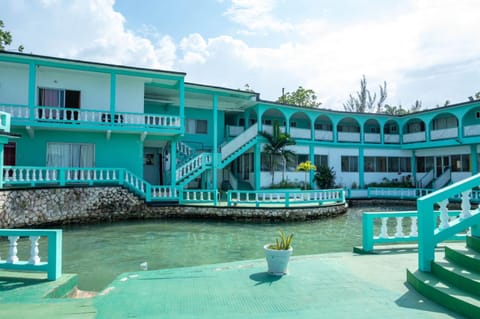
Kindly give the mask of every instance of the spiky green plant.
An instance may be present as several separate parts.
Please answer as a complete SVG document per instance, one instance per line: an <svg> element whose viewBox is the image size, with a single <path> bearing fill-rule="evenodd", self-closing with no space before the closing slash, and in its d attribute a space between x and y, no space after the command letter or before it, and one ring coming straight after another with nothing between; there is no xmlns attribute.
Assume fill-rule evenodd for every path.
<svg viewBox="0 0 480 319"><path fill-rule="evenodd" d="M276 250L288 250L291 248L291 244L293 239L293 234L291 234L287 236L284 231L280 230L279 229L279 234L280 234L279 238L275 238L275 244L272 244L267 248L271 249Z"/></svg>

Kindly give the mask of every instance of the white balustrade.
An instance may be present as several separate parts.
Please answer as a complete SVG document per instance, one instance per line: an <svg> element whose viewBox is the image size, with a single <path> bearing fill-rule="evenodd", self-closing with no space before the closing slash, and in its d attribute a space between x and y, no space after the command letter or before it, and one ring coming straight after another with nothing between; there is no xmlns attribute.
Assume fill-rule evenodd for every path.
<svg viewBox="0 0 480 319"><path fill-rule="evenodd" d="M311 131L310 129L306 129L300 128L291 127L290 130L290 135L292 138L305 139L311 139Z"/></svg>
<svg viewBox="0 0 480 319"><path fill-rule="evenodd" d="M19 259L17 255L18 252L17 247L17 242L19 238L19 236L8 236L9 244L9 255L7 261L7 263L12 263L10 264L16 263L20 260Z"/></svg>
<svg viewBox="0 0 480 319"><path fill-rule="evenodd" d="M391 144L398 144L400 141L400 135L396 134L384 134L384 143Z"/></svg>
<svg viewBox="0 0 480 319"><path fill-rule="evenodd" d="M436 130L432 130L430 133L430 139L432 140L445 139L450 138L454 138L458 137L458 128L456 127L454 128L442 129Z"/></svg>
<svg viewBox="0 0 480 319"><path fill-rule="evenodd" d="M381 134L375 133L365 133L364 136L364 141L368 143L380 143L381 140L380 135Z"/></svg>
<svg viewBox="0 0 480 319"><path fill-rule="evenodd" d="M440 205L439 206L440 216L440 222L439 229L442 230L447 228L450 227L449 221L450 222L449 212L447 206L449 202L448 199L446 199L436 204Z"/></svg>
<svg viewBox="0 0 480 319"><path fill-rule="evenodd" d="M470 202L471 194L472 193L470 189L460 193L462 194L461 203L461 207L462 211L460 219L465 219L471 217L471 206Z"/></svg>
<svg viewBox="0 0 480 319"><path fill-rule="evenodd" d="M315 140L333 141L333 133L332 131L320 130L315 130Z"/></svg>
<svg viewBox="0 0 480 319"><path fill-rule="evenodd" d="M480 124L475 124L477 125L472 125L464 126L464 136L468 137L469 136L476 136L480 135Z"/></svg>
<svg viewBox="0 0 480 319"><path fill-rule="evenodd" d="M40 236L29 236L29 237L31 244L30 254L29 263L35 265L39 264L40 262L39 252L38 243Z"/></svg>
<svg viewBox="0 0 480 319"><path fill-rule="evenodd" d="M338 141L343 142L360 142L360 133L352 132L338 132Z"/></svg>
<svg viewBox="0 0 480 319"><path fill-rule="evenodd" d="M6 112L10 114L12 119L28 119L30 114L29 106L4 105L0 105L0 111Z"/></svg>
<svg viewBox="0 0 480 319"><path fill-rule="evenodd" d="M426 140L426 134L423 130L422 132L406 133L403 136L403 143L422 142Z"/></svg>
<svg viewBox="0 0 480 319"><path fill-rule="evenodd" d="M222 161L232 154L244 145L248 143L250 141L257 136L258 132L258 126L259 125L255 124L249 128L241 134L236 137L231 141L224 145L221 149L221 157Z"/></svg>

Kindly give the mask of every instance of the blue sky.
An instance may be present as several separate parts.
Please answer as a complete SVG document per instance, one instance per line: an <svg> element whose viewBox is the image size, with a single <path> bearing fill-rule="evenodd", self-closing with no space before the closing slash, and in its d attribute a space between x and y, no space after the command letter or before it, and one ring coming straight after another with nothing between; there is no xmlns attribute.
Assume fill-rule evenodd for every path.
<svg viewBox="0 0 480 319"><path fill-rule="evenodd" d="M71 58L187 72L187 81L238 89L247 84L267 100L275 100L283 89L291 92L299 86L314 89L325 108L341 110L348 95L358 90L361 77L365 74L371 91L378 91L378 86L386 80L388 87L388 103L392 105L402 104L406 109L417 100L421 100L427 109L449 100L453 103L464 101L480 90L480 42L477 37L480 26L480 7L475 0L234 0L0 0L0 17L14 37L13 50L21 43L25 48L25 52Z"/></svg>

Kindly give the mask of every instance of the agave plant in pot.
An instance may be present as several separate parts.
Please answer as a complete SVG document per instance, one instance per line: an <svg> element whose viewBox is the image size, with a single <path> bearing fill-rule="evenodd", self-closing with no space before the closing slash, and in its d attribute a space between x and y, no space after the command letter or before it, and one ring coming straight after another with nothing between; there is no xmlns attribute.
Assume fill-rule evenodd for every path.
<svg viewBox="0 0 480 319"><path fill-rule="evenodd" d="M287 273L288 263L291 256L293 252L292 242L293 238L293 234L287 235L281 230L279 231L280 237L275 239L275 243L271 244L265 244L264 249L268 266L268 273L275 276L282 276Z"/></svg>

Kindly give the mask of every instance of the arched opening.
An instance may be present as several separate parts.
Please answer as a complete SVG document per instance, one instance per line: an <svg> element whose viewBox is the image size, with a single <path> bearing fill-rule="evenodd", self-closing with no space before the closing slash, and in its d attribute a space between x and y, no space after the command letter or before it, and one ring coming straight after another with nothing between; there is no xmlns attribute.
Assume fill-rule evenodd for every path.
<svg viewBox="0 0 480 319"><path fill-rule="evenodd" d="M422 142L426 140L425 128L425 124L421 119L415 118L414 119L410 119L407 123L405 123L403 131L404 132L403 137L403 143Z"/></svg>
<svg viewBox="0 0 480 319"><path fill-rule="evenodd" d="M290 127L290 135L292 138L299 139L311 139L311 128L310 124L311 122L309 118L305 113L301 112L296 112L291 116L289 121Z"/></svg>
<svg viewBox="0 0 480 319"><path fill-rule="evenodd" d="M457 117L450 113L441 113L436 116L430 123L430 139L435 140L453 138L458 138L458 121Z"/></svg>
<svg viewBox="0 0 480 319"><path fill-rule="evenodd" d="M360 126L358 122L353 118L348 117L350 118L345 118L340 121L337 126L337 132L338 136L337 140L340 142L360 142Z"/></svg>
<svg viewBox="0 0 480 319"><path fill-rule="evenodd" d="M480 107L476 107L467 112L463 118L463 124L464 132L463 132L465 137L474 136L479 136L480 134Z"/></svg>
<svg viewBox="0 0 480 319"><path fill-rule="evenodd" d="M333 126L332 122L329 117L325 116L326 115L321 115L315 119L314 125L315 131L315 140L332 141L333 141Z"/></svg>
<svg viewBox="0 0 480 319"><path fill-rule="evenodd" d="M365 122L364 127L364 142L367 143L380 143L381 141L380 135L381 131L381 129L380 125L378 121L374 119L370 119Z"/></svg>
<svg viewBox="0 0 480 319"><path fill-rule="evenodd" d="M398 144L400 141L400 133L399 126L397 122L393 120L388 120L384 125L384 143L389 144Z"/></svg>

